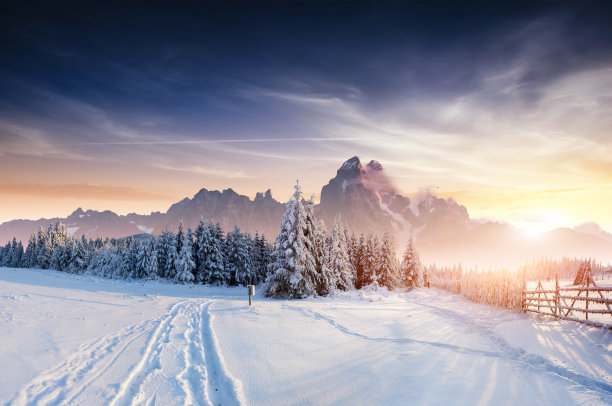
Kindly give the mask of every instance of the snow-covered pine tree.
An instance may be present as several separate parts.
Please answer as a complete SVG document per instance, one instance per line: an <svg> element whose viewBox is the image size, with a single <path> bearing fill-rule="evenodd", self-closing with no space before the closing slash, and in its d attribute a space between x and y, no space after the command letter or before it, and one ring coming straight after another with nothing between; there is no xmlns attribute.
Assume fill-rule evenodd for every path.
<svg viewBox="0 0 612 406"><path fill-rule="evenodd" d="M252 247L252 252L253 264L255 272L255 284L260 284L266 280L268 267L272 262L272 250L267 241L264 235L259 236L257 232Z"/></svg>
<svg viewBox="0 0 612 406"><path fill-rule="evenodd" d="M203 260L201 282L213 285L227 285L229 281L229 274L225 269L225 261L224 256L225 244L223 235L223 231L219 223L209 223L207 226L207 231L204 235L205 239L201 245L202 252L200 254Z"/></svg>
<svg viewBox="0 0 612 406"><path fill-rule="evenodd" d="M122 264L120 274L117 276L120 278L136 278L136 264L138 259L139 247L140 244L133 237L129 237L131 238L125 240L126 242L126 246L122 256Z"/></svg>
<svg viewBox="0 0 612 406"><path fill-rule="evenodd" d="M155 251L155 242L154 238L148 238L139 244L136 257L135 268L132 276L135 278L156 278L158 270L157 265L157 254Z"/></svg>
<svg viewBox="0 0 612 406"><path fill-rule="evenodd" d="M70 240L61 245L56 245L53 252L50 262L49 267L56 270L61 271L67 272L71 270L72 263L71 262L75 241L71 238Z"/></svg>
<svg viewBox="0 0 612 406"><path fill-rule="evenodd" d="M251 261L250 250L248 239L240 230L239 226L235 225L234 229L228 233L226 238L225 263L225 268L230 274L229 284L233 286L238 285L246 285L251 283L253 279L252 265Z"/></svg>
<svg viewBox="0 0 612 406"><path fill-rule="evenodd" d="M158 271L158 275L163 278L169 278L170 271L173 267L174 256L172 255L172 251L174 248L173 241L174 243L174 234L166 230L157 238L156 243L157 261Z"/></svg>
<svg viewBox="0 0 612 406"><path fill-rule="evenodd" d="M203 266L205 261L204 254L207 251L201 247L205 244L207 239L205 234L209 233L203 218L201 218L194 232L193 253L193 258L195 266L194 271L194 278L195 282L199 283L203 283L204 279Z"/></svg>
<svg viewBox="0 0 612 406"><path fill-rule="evenodd" d="M29 239L28 246L27 246L22 259L22 267L26 268L30 268L35 266L35 262L34 253L36 250L36 237L34 233L32 233Z"/></svg>
<svg viewBox="0 0 612 406"><path fill-rule="evenodd" d="M9 266L10 260L12 255L11 254L11 244L9 241L4 247L0 247L0 266L5 267Z"/></svg>
<svg viewBox="0 0 612 406"><path fill-rule="evenodd" d="M10 266L15 268L20 267L23 255L23 247L20 240L18 243L15 237L14 237L11 244Z"/></svg>
<svg viewBox="0 0 612 406"><path fill-rule="evenodd" d="M363 249L362 259L363 273L362 286L366 286L370 285L379 286L377 273L379 265L379 254L380 249L377 237L369 233Z"/></svg>
<svg viewBox="0 0 612 406"><path fill-rule="evenodd" d="M306 220L307 234L311 236L310 240L313 244L309 247L316 264L317 288L317 294L321 296L328 295L335 287L335 283L334 275L331 271L328 265L328 253L326 249L326 231L324 223L316 219L314 212L314 197L304 202L304 208L306 215Z"/></svg>
<svg viewBox="0 0 612 406"><path fill-rule="evenodd" d="M144 277L146 265L147 265L147 254L145 249L144 242L142 242L136 246L135 249L134 267L131 272L131 277L136 279L140 279Z"/></svg>
<svg viewBox="0 0 612 406"><path fill-rule="evenodd" d="M377 277L378 285L390 288L394 287L398 285L398 264L395 252L395 242L392 236L387 231L383 236L380 246L379 260L378 261Z"/></svg>
<svg viewBox="0 0 612 406"><path fill-rule="evenodd" d="M156 246L155 238L148 239L144 244L145 250L145 256L146 260L143 269L144 269L143 278L153 279L157 278L159 270L158 270Z"/></svg>
<svg viewBox="0 0 612 406"><path fill-rule="evenodd" d="M402 263L400 267L400 283L404 286L410 288L423 286L424 282L423 277L423 272L419 257L414 245L413 239L410 239L403 256Z"/></svg>
<svg viewBox="0 0 612 406"><path fill-rule="evenodd" d="M81 273L87 269L89 262L89 256L87 250L87 242L84 236L79 240L77 239L72 246L72 250L70 264L70 272L77 273Z"/></svg>
<svg viewBox="0 0 612 406"><path fill-rule="evenodd" d="M306 223L306 214L302 200L302 194L300 186L296 183L294 194L288 202L280 226L280 232L276 240L276 247L273 254L274 262L270 265L271 275L267 278L264 290L264 296L280 298L301 298L317 295L317 287L319 280L316 261L312 253L312 248L314 244Z"/></svg>
<svg viewBox="0 0 612 406"><path fill-rule="evenodd" d="M192 234L189 228L188 232L184 234L180 250L175 260L176 278L179 281L183 283L193 282L194 277L193 271L195 266L192 255ZM182 234L182 222L179 228L179 235Z"/></svg>
<svg viewBox="0 0 612 406"><path fill-rule="evenodd" d="M116 248L108 247L109 248L104 248L99 251L93 256L87 271L88 274L109 278L116 278L120 277L122 265L122 257L117 252Z"/></svg>
<svg viewBox="0 0 612 406"><path fill-rule="evenodd" d="M37 244L38 248L37 257L37 266L43 269L48 269L50 265L53 253L50 240L46 238L46 234L44 234L42 240Z"/></svg>
<svg viewBox="0 0 612 406"><path fill-rule="evenodd" d="M44 229L40 226L36 234L36 242L32 257L32 267L42 268L39 262L39 256L43 246L46 242L46 238Z"/></svg>
<svg viewBox="0 0 612 406"><path fill-rule="evenodd" d="M332 226L332 230L327 239L328 262L330 270L334 274L335 289L346 291L354 287L353 278L353 274L354 270L350 261L347 245L345 238L345 230L341 228L340 224L336 223Z"/></svg>
<svg viewBox="0 0 612 406"><path fill-rule="evenodd" d="M360 289L364 286L367 285L366 281L365 260L365 256L367 249L367 242L363 234L361 234L358 240L355 238L353 238L353 250L352 248L353 255L351 258L351 262L355 269L355 285L356 289Z"/></svg>

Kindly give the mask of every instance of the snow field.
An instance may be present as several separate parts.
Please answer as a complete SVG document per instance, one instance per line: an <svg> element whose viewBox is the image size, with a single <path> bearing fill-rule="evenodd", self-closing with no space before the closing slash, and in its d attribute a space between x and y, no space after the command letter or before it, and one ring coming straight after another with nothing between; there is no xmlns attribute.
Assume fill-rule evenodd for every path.
<svg viewBox="0 0 612 406"><path fill-rule="evenodd" d="M79 276L53 271L0 268L0 360L6 373L0 374L0 402L9 404L216 405L305 405L356 404L415 405L450 404L478 405L497 404L603 405L612 404L612 332L570 322L535 317L471 302L460 296L436 289L421 289L408 292L365 291L341 294L334 297L294 301L270 300L255 296L254 307L247 307L246 289L175 285L156 282L134 283Z"/></svg>

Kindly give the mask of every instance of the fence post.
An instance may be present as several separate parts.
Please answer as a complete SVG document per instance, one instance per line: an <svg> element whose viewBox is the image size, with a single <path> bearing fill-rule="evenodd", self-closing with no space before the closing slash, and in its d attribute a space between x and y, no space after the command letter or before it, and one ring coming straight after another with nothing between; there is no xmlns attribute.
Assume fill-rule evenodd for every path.
<svg viewBox="0 0 612 406"><path fill-rule="evenodd" d="M522 291L521 298L522 296L521 304L521 308L522 312L525 312L526 304L526 269L523 269L522 276Z"/></svg>
<svg viewBox="0 0 612 406"><path fill-rule="evenodd" d="M554 313L556 317L559 317L559 286L558 273L555 273L555 295L554 299L555 309Z"/></svg>
<svg viewBox="0 0 612 406"><path fill-rule="evenodd" d="M589 287L587 284L586 297L586 310L590 309L589 308L589 299L588 301L589 293ZM589 318L588 319L589 313L587 312L585 312L585 315L587 322Z"/></svg>

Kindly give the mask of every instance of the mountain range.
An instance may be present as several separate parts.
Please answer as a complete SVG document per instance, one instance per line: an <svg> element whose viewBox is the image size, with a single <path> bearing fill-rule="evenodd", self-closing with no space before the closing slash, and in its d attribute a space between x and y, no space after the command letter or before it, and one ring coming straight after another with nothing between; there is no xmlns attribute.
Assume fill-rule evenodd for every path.
<svg viewBox="0 0 612 406"><path fill-rule="evenodd" d="M423 263L476 265L480 266L499 265L516 266L533 257L590 257L602 262L612 262L612 234L606 232L593 222L572 229L560 228L535 237L529 237L505 223L471 219L466 208L450 198L442 199L429 192L419 194L412 199L399 193L387 176L382 165L375 160L363 165L358 157L352 157L341 165L335 176L322 188L320 202L315 209L316 215L324 221L329 229L335 221L340 221L357 234L371 232L379 235L388 231L396 236L399 255L410 238L414 238ZM88 238L123 237L140 233L158 234L165 229L175 231L180 221L193 229L201 218L217 222L228 232L237 223L244 232L265 234L271 241L276 236L285 205L273 198L270 190L257 194L253 200L230 189L221 191L202 189L191 198L186 198L170 206L166 213L154 212L148 215L134 214L118 215L110 211L77 210L65 218L30 220L14 220L0 224L0 243L14 238L27 242L29 235L40 227L59 221L66 225L70 233L78 237L84 235Z"/></svg>

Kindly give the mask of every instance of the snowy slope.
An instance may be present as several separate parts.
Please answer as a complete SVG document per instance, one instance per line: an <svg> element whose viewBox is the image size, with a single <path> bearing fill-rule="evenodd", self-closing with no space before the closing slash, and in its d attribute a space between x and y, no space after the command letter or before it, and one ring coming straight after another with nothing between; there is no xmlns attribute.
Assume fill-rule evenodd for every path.
<svg viewBox="0 0 612 406"><path fill-rule="evenodd" d="M298 405L353 404L426 404L569 404L612 404L612 332L567 322L541 319L473 303L442 291L424 289L406 293L354 292L333 298L286 301L265 300L256 295L254 308L247 307L243 289L112 281L51 271L0 268L0 399L2 404L148 404Z"/></svg>

